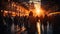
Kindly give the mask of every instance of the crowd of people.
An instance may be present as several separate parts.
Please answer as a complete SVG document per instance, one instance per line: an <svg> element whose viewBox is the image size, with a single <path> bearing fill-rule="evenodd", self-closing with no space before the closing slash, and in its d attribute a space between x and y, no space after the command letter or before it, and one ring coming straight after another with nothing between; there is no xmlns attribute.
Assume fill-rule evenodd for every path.
<svg viewBox="0 0 60 34"><path fill-rule="evenodd" d="M50 16L45 15L45 17L43 19L42 16L40 17L37 16L35 17L33 16L33 12L31 12L29 13L29 16L20 16L19 18L17 15L14 17L9 14L5 16L3 16L3 13L2 12L0 13L0 32L1 34L17 34L17 31L15 31L15 30L17 30L17 24L20 29L19 31L20 33L19 34L38 34L37 27L36 25L37 25L38 20L40 20L40 24L41 24L40 30L41 29L41 34L56 34L60 32L60 29L59 29L60 27L59 26L60 26L60 23L59 23L60 22L59 19L60 19L59 17L60 17L60 15L59 14L51 15ZM14 27L15 29L14 30L15 32L13 33L13 32L11 32L11 28L13 23L14 23ZM25 29L24 31L22 31L22 27L24 26ZM49 28L47 28L49 22ZM41 27L43 26L44 28ZM51 28L53 29L51 30ZM44 29L43 31L42 29ZM49 31L47 32L47 31ZM52 32L51 32L52 31ZM49 33L48 33L49 32Z"/></svg>
<svg viewBox="0 0 60 34"><path fill-rule="evenodd" d="M1 22L0 26L1 24L1 29L0 30L2 34L4 32L6 34L12 34L11 29L13 22L14 24L15 31L17 28L17 24L20 29L19 31L20 31L20 34L24 33L22 32L21 31L22 29L21 28L24 26L26 29L23 31L27 31L27 34L35 34L35 31L37 34L37 31L36 24L38 20L37 21L35 17L34 17L32 12L30 12L29 16L20 16L20 17L16 15L15 17L14 17L9 14L5 16L3 16L2 12L0 18L1 16L0 22ZM17 33L16 31L15 34Z"/></svg>

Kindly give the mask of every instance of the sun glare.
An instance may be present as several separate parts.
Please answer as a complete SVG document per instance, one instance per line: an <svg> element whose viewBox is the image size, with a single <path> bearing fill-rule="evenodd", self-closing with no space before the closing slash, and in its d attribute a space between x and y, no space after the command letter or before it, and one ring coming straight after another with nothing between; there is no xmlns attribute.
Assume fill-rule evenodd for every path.
<svg viewBox="0 0 60 34"><path fill-rule="evenodd" d="M40 5L41 4L37 3L33 5L35 6L35 8L36 12L35 10L36 14L37 15L39 16L41 11L40 10Z"/></svg>

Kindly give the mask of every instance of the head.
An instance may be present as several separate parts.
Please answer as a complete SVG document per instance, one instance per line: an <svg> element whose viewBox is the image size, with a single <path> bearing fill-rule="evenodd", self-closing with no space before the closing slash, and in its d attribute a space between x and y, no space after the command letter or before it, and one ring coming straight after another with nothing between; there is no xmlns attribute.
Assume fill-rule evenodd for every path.
<svg viewBox="0 0 60 34"><path fill-rule="evenodd" d="M31 11L30 10L29 16L33 16L33 12Z"/></svg>

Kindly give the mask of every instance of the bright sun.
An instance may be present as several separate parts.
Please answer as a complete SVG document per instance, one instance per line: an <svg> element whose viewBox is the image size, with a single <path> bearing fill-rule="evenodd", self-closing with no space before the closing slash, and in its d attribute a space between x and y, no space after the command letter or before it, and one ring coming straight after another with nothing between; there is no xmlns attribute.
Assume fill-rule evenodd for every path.
<svg viewBox="0 0 60 34"><path fill-rule="evenodd" d="M35 6L35 8L36 12L35 10L36 14L37 15L39 16L41 11L40 10L40 5L41 4L37 3L33 5Z"/></svg>

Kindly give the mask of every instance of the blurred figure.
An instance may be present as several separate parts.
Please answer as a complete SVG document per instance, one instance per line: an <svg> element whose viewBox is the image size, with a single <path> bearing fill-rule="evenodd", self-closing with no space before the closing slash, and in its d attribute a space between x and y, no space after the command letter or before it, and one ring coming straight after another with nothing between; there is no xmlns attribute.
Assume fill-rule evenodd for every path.
<svg viewBox="0 0 60 34"><path fill-rule="evenodd" d="M15 28L14 26L15 32L15 34L16 34L18 29L17 28L19 24L19 17L16 15L14 18L14 22Z"/></svg>
<svg viewBox="0 0 60 34"><path fill-rule="evenodd" d="M18 25L18 21L19 19L17 15L14 17L14 25L17 26Z"/></svg>
<svg viewBox="0 0 60 34"><path fill-rule="evenodd" d="M21 31L20 34L24 33L24 34L27 34L27 31L28 31L28 17L27 16L20 16L20 18L19 18L19 27L20 27L20 30ZM24 27L24 28L23 27ZM23 29L22 28L23 28Z"/></svg>
<svg viewBox="0 0 60 34"><path fill-rule="evenodd" d="M47 34L47 16L46 14L43 20L44 32L44 34Z"/></svg>
<svg viewBox="0 0 60 34"><path fill-rule="evenodd" d="M3 33L7 34L3 31L5 31L4 27L3 18L3 11L2 13L0 9L0 34L5 34Z"/></svg>
<svg viewBox="0 0 60 34"><path fill-rule="evenodd" d="M26 16L24 16L24 27L26 28L26 32L28 28L28 17Z"/></svg>
<svg viewBox="0 0 60 34"><path fill-rule="evenodd" d="M43 27L43 16L40 16L40 23L41 21L40 26L41 30L41 34L43 34L44 30L42 27Z"/></svg>
<svg viewBox="0 0 60 34"><path fill-rule="evenodd" d="M52 23L53 33L54 34L60 34L60 13L53 13L49 15L49 21L51 25Z"/></svg>
<svg viewBox="0 0 60 34"><path fill-rule="evenodd" d="M22 28L23 22L23 16L19 17L19 27Z"/></svg>
<svg viewBox="0 0 60 34"><path fill-rule="evenodd" d="M41 16L40 15L41 27L41 34L47 34L47 18L48 20L47 15L43 16L45 17ZM43 28L42 29L42 27L43 27Z"/></svg>
<svg viewBox="0 0 60 34"><path fill-rule="evenodd" d="M33 15L33 14L32 10L29 14L28 21L28 34L36 34L37 32L37 25L36 27L37 23L36 19Z"/></svg>
<svg viewBox="0 0 60 34"><path fill-rule="evenodd" d="M8 29L6 21L7 20L7 16L8 15L4 16L3 22L4 22L5 29L5 33L7 34L8 31L6 30Z"/></svg>
<svg viewBox="0 0 60 34"><path fill-rule="evenodd" d="M5 17L5 21L7 26L7 34L11 34L11 30L12 22L11 15L9 14Z"/></svg>

